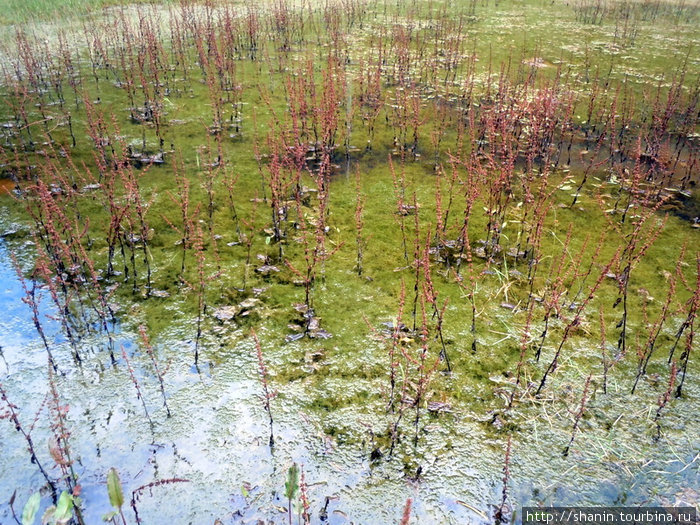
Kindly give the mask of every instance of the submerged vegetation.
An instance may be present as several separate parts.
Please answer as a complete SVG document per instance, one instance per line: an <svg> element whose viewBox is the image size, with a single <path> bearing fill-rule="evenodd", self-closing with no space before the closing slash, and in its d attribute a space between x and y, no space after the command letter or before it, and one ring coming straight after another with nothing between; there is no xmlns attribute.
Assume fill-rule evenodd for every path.
<svg viewBox="0 0 700 525"><path fill-rule="evenodd" d="M258 4L183 0L178 3L123 5L68 18L59 25L44 22L5 27L1 44L0 167L3 185L0 250L7 316L0 326L2 448L0 498L1 521L24 523L143 523L501 523L520 522L519 507L528 504L699 504L698 313L700 306L700 57L700 7L696 2L577 0L561 7L537 1L387 2L372 0Z"/></svg>

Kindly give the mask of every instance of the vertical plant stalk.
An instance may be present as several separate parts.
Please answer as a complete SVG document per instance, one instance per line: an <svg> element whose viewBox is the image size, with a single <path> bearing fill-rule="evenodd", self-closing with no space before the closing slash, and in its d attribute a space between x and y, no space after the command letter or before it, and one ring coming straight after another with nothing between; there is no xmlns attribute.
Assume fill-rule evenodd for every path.
<svg viewBox="0 0 700 525"><path fill-rule="evenodd" d="M406 294L405 283L402 278L399 298L398 311L391 335L391 340L389 348L389 371L390 387L388 409L393 413L395 409L396 400L395 399L396 379L397 369L399 365L396 354L399 349L400 345L401 334L404 327L402 320L405 304L405 296ZM398 403L402 404L403 400L401 398Z"/></svg>
<svg viewBox="0 0 700 525"><path fill-rule="evenodd" d="M155 373L158 380L161 393L163 400L163 405L166 410L167 418L171 417L171 413L167 401L167 397L165 393L164 383L163 379L164 375L161 371L155 355L154 350L151 344L148 336L146 332L146 329L143 325L139 325L139 331L142 342L154 368Z"/></svg>
<svg viewBox="0 0 700 525"><path fill-rule="evenodd" d="M642 376L646 374L646 369L654 351L657 339L665 322L669 312L669 308L676 293L676 278L682 271L682 265L686 249L685 243L681 249L676 265L675 270L669 278L669 287L666 299L663 305L662 310L658 319L650 329L649 335L639 361L638 369L633 387L631 392L634 393L639 381Z"/></svg>
<svg viewBox="0 0 700 525"><path fill-rule="evenodd" d="M263 391L263 406L268 416L270 429L269 446L274 447L274 436L273 425L274 425L270 401L277 394L271 390L269 386L268 372L264 362L262 348L256 332L254 330L251 332L254 339L258 364L258 371Z"/></svg>
<svg viewBox="0 0 700 525"><path fill-rule="evenodd" d="M35 464L46 481L50 489L55 503L57 490L54 480L50 478L46 470L37 457L36 450L31 434L31 429L28 431L23 427L19 419L18 411L18 407L9 401L6 390L0 382L0 398L8 408L5 414L0 413L0 419L8 418L15 426L16 431L21 433L27 445L30 455L30 461Z"/></svg>
<svg viewBox="0 0 700 525"><path fill-rule="evenodd" d="M21 300L30 307L32 314L32 320L36 330L40 337L47 353L49 363L55 371L58 369L47 340L39 318L39 301L36 295L36 282L32 280L32 285L31 289L28 288L18 261L13 252L10 255L15 271L25 295ZM80 361L78 355L78 362Z"/></svg>
<svg viewBox="0 0 700 525"><path fill-rule="evenodd" d="M611 366L607 355L607 348L606 335L605 322L603 310L602 305L599 309L599 317L601 340L600 344L602 365L603 367L603 394L607 393L608 372Z"/></svg>
<svg viewBox="0 0 700 525"><path fill-rule="evenodd" d="M401 525L408 525L410 524L410 520L412 504L412 500L411 498L407 498L407 499L404 506L402 517L400 524Z"/></svg>
<svg viewBox="0 0 700 525"><path fill-rule="evenodd" d="M654 437L654 441L659 441L661 434L661 429L660 420L662 412L668 403L672 395L677 377L678 369L675 361L672 362L669 374L669 379L668 386L664 393L658 398L658 408L655 415L654 422L656 426L656 433Z"/></svg>
<svg viewBox="0 0 700 525"><path fill-rule="evenodd" d="M363 233L364 222L363 215L364 211L365 197L361 192L360 174L359 169L356 172L356 196L355 217L356 239L357 258L356 269L358 276L361 276L363 272L363 264L364 250L366 241L363 237Z"/></svg>
<svg viewBox="0 0 700 525"><path fill-rule="evenodd" d="M591 288L586 298L578 307L573 318L566 326L560 343L550 364L543 375L535 395L539 395L545 385L548 376L556 370L561 352L565 343L571 334L572 329L579 325L583 311L593 298L600 285L612 266L619 260L621 249L619 247L609 262L604 268L596 282Z"/></svg>
<svg viewBox="0 0 700 525"><path fill-rule="evenodd" d="M502 495L501 502L495 513L494 517L496 524L506 523L508 520L507 513L508 483L510 479L510 468L511 454L512 436L509 434L506 449L503 468L502 489Z"/></svg>
<svg viewBox="0 0 700 525"><path fill-rule="evenodd" d="M308 495L308 486L306 482L304 468L302 464L301 468L300 489L301 511L300 522L304 525L310 525L311 521L310 506Z"/></svg>
<svg viewBox="0 0 700 525"><path fill-rule="evenodd" d="M221 270L209 275L206 272L206 258L204 242L204 236L200 223L196 222L192 239L192 246L197 263L196 272L196 282L192 283L185 281L186 285L197 294L197 312L194 363L198 367L201 340L203 332L203 323L207 308L206 295L207 286L210 281L214 280L220 276Z"/></svg>
<svg viewBox="0 0 700 525"><path fill-rule="evenodd" d="M61 405L55 378L53 370L49 366L49 384L50 388L49 407L52 421L51 426L53 437L49 444L49 451L59 467L69 492L73 497L77 497L82 489L78 482L78 477L73 467L73 460L71 457L71 449L69 443L70 434L68 427L66 418L68 411L68 405ZM85 525L80 505L75 505L76 522L80 525Z"/></svg>
<svg viewBox="0 0 700 525"><path fill-rule="evenodd" d="M435 338L439 340L441 346L440 357L445 361L447 368L447 373L452 371L443 334L443 328L444 316L449 300L447 297L441 307L438 303L438 292L434 287L431 274L430 251L430 235L426 237L426 245L423 254L423 260L421 264L424 270L424 281L422 284L422 289L425 300L433 308L433 318L436 319L435 330Z"/></svg>
<svg viewBox="0 0 700 525"><path fill-rule="evenodd" d="M122 355L125 361L129 375L134 386L136 391L137 397L141 402L146 416L152 428L153 428L154 424L149 413L140 385L137 378L136 378L134 370L128 358L125 348L121 346Z"/></svg>
<svg viewBox="0 0 700 525"><path fill-rule="evenodd" d="M696 257L696 285L692 296L688 302L688 314L678 331L669 355L669 363L671 362L677 345L683 335L687 330L685 347L680 357L681 365L680 371L681 373L681 378L675 394L678 399L682 394L682 388L685 380L688 363L695 336L695 327L694 325L698 310L700 309L700 252Z"/></svg>
<svg viewBox="0 0 700 525"><path fill-rule="evenodd" d="M562 456L567 457L574 442L575 437L580 425L580 421L585 412L591 380L591 374L589 374L586 380L583 391L579 407L574 417L574 422L569 443L563 450Z"/></svg>

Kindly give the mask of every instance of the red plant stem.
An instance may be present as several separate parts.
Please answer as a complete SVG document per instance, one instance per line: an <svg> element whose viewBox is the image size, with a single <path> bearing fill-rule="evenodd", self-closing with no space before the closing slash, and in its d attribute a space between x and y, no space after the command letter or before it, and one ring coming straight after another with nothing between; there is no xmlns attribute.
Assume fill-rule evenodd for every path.
<svg viewBox="0 0 700 525"><path fill-rule="evenodd" d="M21 433L27 445L30 455L31 462L37 465L37 467L46 481L51 490L52 496L55 502L56 494L56 488L55 481L49 477L47 472L37 457L35 446L31 434L31 428L26 432L19 419L18 411L18 407L9 401L6 390L0 382L0 397L5 404L8 411L7 416L14 425L16 430ZM6 415L0 414L0 419L3 419Z"/></svg>
<svg viewBox="0 0 700 525"><path fill-rule="evenodd" d="M574 424L572 429L572 433L568 445L564 449L562 455L565 457L567 457L575 439L576 433L579 427L580 421L585 412L586 404L588 400L588 394L592 376L589 374L586 380L583 391L579 408L575 415L574 420Z"/></svg>
<svg viewBox="0 0 700 525"><path fill-rule="evenodd" d="M407 498L407 499L404 506L402 517L400 524L401 525L409 525L410 521L411 512L412 504L412 500L411 498Z"/></svg>
<svg viewBox="0 0 700 525"><path fill-rule="evenodd" d="M566 341L567 341L572 329L577 326L580 322L583 311L594 296L597 290L612 266L618 261L621 252L621 248L618 249L603 270L595 283L591 288L585 300L579 305L573 318L566 326L564 332L561 342L550 364L546 370L541 380L535 395L539 395L541 391L544 387L549 374L554 372L557 367L560 354Z"/></svg>
<svg viewBox="0 0 700 525"><path fill-rule="evenodd" d="M263 390L263 405L268 416L270 428L269 446L273 447L274 443L273 420L270 403L271 399L276 395L271 390L268 383L268 373L264 362L261 344L256 333L253 329L251 333L254 339L258 364L258 370Z"/></svg>

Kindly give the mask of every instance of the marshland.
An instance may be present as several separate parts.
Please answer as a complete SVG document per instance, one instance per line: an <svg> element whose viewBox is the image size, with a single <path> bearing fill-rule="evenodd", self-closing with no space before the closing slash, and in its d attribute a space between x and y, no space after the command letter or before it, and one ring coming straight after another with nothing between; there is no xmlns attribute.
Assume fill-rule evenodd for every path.
<svg viewBox="0 0 700 525"><path fill-rule="evenodd" d="M8 0L0 24L0 522L95 524L374 524L522 523L522 506L575 505L700 505L700 397L698 353L700 292L700 4L695 0L461 0L456 2L359 0L181 1L158 3Z"/></svg>

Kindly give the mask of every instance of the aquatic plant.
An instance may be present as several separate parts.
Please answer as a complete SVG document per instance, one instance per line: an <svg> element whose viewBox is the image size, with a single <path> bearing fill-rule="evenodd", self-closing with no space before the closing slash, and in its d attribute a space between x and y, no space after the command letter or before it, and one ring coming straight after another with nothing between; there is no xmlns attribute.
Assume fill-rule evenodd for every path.
<svg viewBox="0 0 700 525"><path fill-rule="evenodd" d="M284 397L322 437L325 448L358 446L357 420L368 427L370 466L420 484L439 440L422 439L439 429L445 451L455 446L466 410L488 437L507 429L509 437L498 518L507 520L511 449L543 416L557 430L571 433L565 456L579 435L586 407L595 405L598 419L628 380L641 403L656 405L656 434L674 393L681 411L694 396L683 381L692 379L700 292L700 263L694 250L672 248L679 237L694 235L694 195L700 157L696 130L700 96L692 54L684 50L667 54L662 65L653 54L666 46L649 38L650 21L694 21L694 6L579 0L551 17L541 5L517 16L530 30L520 48L488 44L514 32L511 5L500 3L496 17L489 2L385 4L362 0L296 5L280 0L263 9L256 5L183 1L166 7L118 8L80 19L84 43L65 30L51 40L20 26L0 47L4 57L0 161L10 218L29 226L4 235L38 339L25 352L46 352L54 370L130 381L153 428L160 425L143 397L155 378L167 416L171 415L183 375L165 372L183 363L157 352L176 312L193 328L194 364L204 391L235 367L235 344L252 334L270 444L285 447L286 430L273 420L270 403L277 389L305 394ZM67 420L51 407L52 454L61 474L54 482L81 512ZM308 486L300 469L298 521L308 523L316 485ZM544 25L577 19L567 33L533 44ZM276 376L268 371L267 339L284 338L286 327L294 331L275 357ZM403 520L426 518L432 511L408 498ZM567 419L568 385L585 382L582 397ZM139 496L176 478L149 483L131 492L134 513ZM19 410L3 396L7 419L19 426ZM61 330L55 336L44 320L44 301ZM38 441L40 410L23 438ZM673 39L681 48L693 34L689 24ZM359 319L363 318L378 344L366 343ZM346 407L354 419L339 426L333 419ZM142 350L144 362L125 351L127 340ZM121 372L113 348L119 342L127 374ZM320 324L338 335L333 346L317 341L331 336ZM107 348L114 366L105 368L101 350ZM658 354L661 347L669 348L668 368ZM597 384L606 395L600 403L593 395ZM124 494L111 505L121 513ZM65 380L51 372L55 389ZM666 386L656 379L671 371ZM199 369L205 347L208 365Z"/></svg>
<svg viewBox="0 0 700 525"><path fill-rule="evenodd" d="M564 457L568 456L572 446L582 418L584 414L589 397L589 390L592 376L589 374L584 385L583 391L579 407L574 416L574 422L569 443L563 450L562 454Z"/></svg>
<svg viewBox="0 0 700 525"><path fill-rule="evenodd" d="M307 525L311 522L310 505L308 493L308 486L306 482L304 468L302 463L301 470L300 481L299 485L300 495L301 509L301 513L299 521L305 525Z"/></svg>
<svg viewBox="0 0 700 525"><path fill-rule="evenodd" d="M678 260L674 271L669 278L669 289L659 317L650 328L648 337L640 356L637 374L635 380L632 390L633 394L640 379L646 372L647 367L655 348L656 342L668 315L672 299L675 295L676 279L680 271L681 265L683 261L686 249L685 243L681 248Z"/></svg>
<svg viewBox="0 0 700 525"><path fill-rule="evenodd" d="M511 447L512 445L512 435L509 434L505 452L504 462L502 471L503 473L501 503L497 508L494 515L495 522L498 524L509 522L507 503L508 495L508 485L510 478Z"/></svg>
<svg viewBox="0 0 700 525"><path fill-rule="evenodd" d="M56 525L66 525L74 520L74 510L75 498L67 491L63 491L54 505L49 506L45 511L41 519L41 524ZM41 494L38 491L31 496L23 508L21 525L33 525L40 505ZM13 516L17 523L20 523L13 511Z"/></svg>
<svg viewBox="0 0 700 525"><path fill-rule="evenodd" d="M189 289L195 292L197 301L196 333L195 338L194 361L195 366L198 366L201 340L203 333L203 324L207 306L206 297L207 285L212 281L218 278L221 273L220 269L210 274L207 274L207 263L204 240L204 233L199 222L195 222L192 234L192 247L197 264L196 269L196 281L191 282L184 280Z"/></svg>
<svg viewBox="0 0 700 525"><path fill-rule="evenodd" d="M668 386L664 393L658 398L658 407L654 418L654 422L656 426L656 433L653 440L657 441L660 439L661 431L660 419L664 408L665 408L671 398L677 377L678 369L675 362L672 362L669 374Z"/></svg>
<svg viewBox="0 0 700 525"><path fill-rule="evenodd" d="M251 331L255 344L258 367L258 371L263 390L263 394L262 398L263 402L263 406L268 416L270 429L269 445L271 448L274 444L274 434L273 427L274 423L271 408L270 401L275 397L276 392L272 391L269 385L267 368L264 362L263 356L262 347L255 331Z"/></svg>
<svg viewBox="0 0 700 525"><path fill-rule="evenodd" d="M154 423L150 416L142 391L140 384L135 374L134 370L128 357L125 349L122 345L122 348L121 346L122 356L124 360L132 383L136 391L137 399L141 402L145 415L153 429Z"/></svg>
<svg viewBox="0 0 700 525"><path fill-rule="evenodd" d="M51 491L52 496L55 501L57 488L54 480L48 474L45 468L38 458L34 442L31 434L34 424L31 425L29 429L25 429L19 418L18 407L10 402L7 395L7 392L0 382L0 396L6 408L4 412L0 414L0 419L8 419L14 424L16 431L21 433L27 445L31 462L37 466ZM35 419L35 423L38 417L38 413Z"/></svg>
<svg viewBox="0 0 700 525"><path fill-rule="evenodd" d="M363 237L362 231L364 226L363 215L365 199L361 192L361 183L360 172L356 170L356 199L355 212L356 246L357 251L356 268L358 276L361 276L363 271L363 259L366 242L367 242Z"/></svg>
<svg viewBox="0 0 700 525"><path fill-rule="evenodd" d="M130 505L134 513L137 525L141 525L143 523L138 512L137 505L145 491L147 490L152 494L152 489L157 487L179 483L189 483L190 480L182 478L169 478L165 479L160 479L138 487L131 492Z"/></svg>
<svg viewBox="0 0 700 525"><path fill-rule="evenodd" d="M411 510L412 504L412 499L408 497L405 503L401 520L400 525L409 525L410 521Z"/></svg>
<svg viewBox="0 0 700 525"><path fill-rule="evenodd" d="M612 266L618 262L622 250L618 248L614 255L604 268L594 284L590 287L588 295L575 309L574 317L567 323L560 343L554 355L552 360L543 375L535 394L539 395L543 388L549 375L555 371L558 366L558 362L564 345L569 338L573 329L580 324L582 314L584 310L594 297L603 280Z"/></svg>
<svg viewBox="0 0 700 525"><path fill-rule="evenodd" d="M167 403L167 397L165 392L164 379L164 373L160 368L145 328L142 324L139 328L142 343L151 361L156 377L158 380L161 393L163 400L163 405L166 410L167 417L171 416L170 408Z"/></svg>
<svg viewBox="0 0 700 525"><path fill-rule="evenodd" d="M188 250L192 248L195 225L195 220L199 214L199 204L196 205L192 211L190 211L190 184L189 180L184 173L184 167L180 158L174 162L175 180L177 187L177 195L170 193L169 196L172 201L180 210L180 218L181 226L176 226L167 216L163 215L163 219L180 235L179 243L182 248L182 256L180 270L180 279L184 282L185 275L187 254Z"/></svg>
<svg viewBox="0 0 700 525"><path fill-rule="evenodd" d="M296 463L294 463L289 468L287 474L287 478L285 482L285 496L288 502L288 511L289 525L292 525L292 501L296 496L299 489L299 469Z"/></svg>
<svg viewBox="0 0 700 525"><path fill-rule="evenodd" d="M55 520L68 520L74 510L76 522L80 525L86 525L82 513L80 495L81 489L78 476L75 471L69 439L71 434L69 430L66 418L68 411L68 406L61 403L53 370L49 367L49 385L50 389L49 406L51 421L52 438L49 442L49 452L62 473L61 479L65 484L68 490L62 492L54 512Z"/></svg>
<svg viewBox="0 0 700 525"><path fill-rule="evenodd" d="M37 283L33 280L31 289L28 288L20 266L15 255L11 253L11 258L18 278L25 295L22 301L29 306L32 312L32 320L47 353L49 365L53 367L54 371L57 370L57 365L54 359L40 320L39 313L39 298L36 293ZM80 359L76 352L76 358L79 363Z"/></svg>
<svg viewBox="0 0 700 525"><path fill-rule="evenodd" d="M127 525L126 519L123 512L124 498L122 484L117 471L115 468L110 468L107 475L107 489L110 503L115 510L110 513L106 514L103 518L104 521L115 521L117 515L121 517L122 525Z"/></svg>

